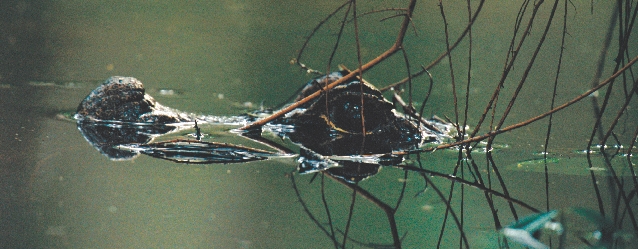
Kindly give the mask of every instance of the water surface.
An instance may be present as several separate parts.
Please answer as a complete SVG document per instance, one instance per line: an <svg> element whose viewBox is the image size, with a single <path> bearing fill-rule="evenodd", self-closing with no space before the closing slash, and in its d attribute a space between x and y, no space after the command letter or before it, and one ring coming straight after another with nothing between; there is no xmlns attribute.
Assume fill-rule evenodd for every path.
<svg viewBox="0 0 638 249"><path fill-rule="evenodd" d="M139 78L160 103L180 110L202 114L231 115L280 104L312 77L290 63L314 26L342 3L305 1L266 3L257 1L177 2L109 2L64 1L42 5L15 2L12 11L17 17L5 22L29 27L42 41L32 45L21 42L24 36L14 34L10 51L36 47L44 52L37 57L13 53L38 63L21 65L31 70L14 70L2 75L0 89L0 200L0 243L14 248L334 248L321 191L322 180L335 236L342 239L352 202L352 190L332 179L296 174L297 158L282 158L239 164L194 165L173 163L145 156L126 161L113 161L98 153L80 134L75 123L61 114L73 112L82 98L112 74ZM581 207L599 210L588 161L583 153L595 121L589 99L554 115L548 167L548 199L545 198L545 165L542 154L547 125L546 119L497 138L495 143L506 148L496 150L492 156L510 195L540 210L557 209ZM394 167L384 167L378 175L357 184L393 208L404 192L395 217L403 248L436 247L447 206L431 188L422 194L426 181L420 176ZM473 57L469 125L475 124L501 75L519 3L485 5L473 32ZM563 103L590 88L612 7L596 2L592 13L588 2L570 7L568 17L569 29L557 103ZM548 111L560 42L561 20L555 22L534 69L505 124L512 124ZM500 236L483 190L456 185L452 205L458 213L463 206L466 237L473 248L497 248ZM446 48L443 27L437 1L418 2L415 15L416 36L411 29L405 44L413 71L435 59ZM360 196L355 199L347 247L378 247L392 245L391 229L384 211ZM379 23L384 14L362 17L362 60L371 59L394 43L399 17ZM425 114L454 117L448 59L431 70L436 84ZM339 26L334 20L328 28L320 30L304 55L304 63L323 72ZM403 59L399 54L364 75L369 82L381 87L405 78ZM539 39L544 22L536 23L520 64L516 64L505 86L499 113L512 94ZM458 159L455 149L420 154L421 165L429 170L451 175ZM607 212L616 208L604 158L596 154L592 161ZM467 21L466 6L445 6L451 37L457 38ZM331 69L340 63L357 68L351 25ZM620 144L628 146L637 123L635 110L629 108L616 131ZM204 126L209 140L249 145L255 143L227 133L231 127ZM466 83L468 43L462 43L453 54L457 85ZM459 248L459 230L449 217L441 244L442 248ZM515 221L506 200L494 198L502 226ZM608 125L625 99L617 86L609 108L613 112L602 120ZM362 12L391 6L402 7L405 3L375 1L359 7ZM612 42L603 72L603 79L611 75L617 43ZM631 176L626 158L618 156L611 161L621 176ZM427 79L417 79L413 98L418 102L425 97ZM452 182L439 176L431 179L447 197ZM487 177L486 156L479 151L473 157ZM516 206L518 217L534 213L530 210ZM538 18L547 18L551 4L546 3ZM495 190L503 192L494 174L490 177ZM405 164L419 167L415 154ZM186 138L193 129L171 135ZM636 235L626 219L624 228ZM635 46L628 53L635 56ZM284 141L293 150L299 149Z"/></svg>

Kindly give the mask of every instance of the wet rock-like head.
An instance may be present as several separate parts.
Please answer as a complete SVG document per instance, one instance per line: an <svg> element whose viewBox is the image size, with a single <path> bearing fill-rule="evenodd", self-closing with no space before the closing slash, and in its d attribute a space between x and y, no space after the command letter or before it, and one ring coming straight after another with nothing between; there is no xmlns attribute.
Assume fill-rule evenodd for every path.
<svg viewBox="0 0 638 249"><path fill-rule="evenodd" d="M333 88L329 93L324 93L306 109L295 113L288 116L285 121L295 126L294 132L288 135L293 142L299 143L305 147L322 155L341 155L376 154L388 153L399 150L407 150L417 148L422 141L422 135L416 124L400 116L395 112L393 104L384 99L382 94L371 85L358 81L353 81ZM362 112L365 124L365 134L363 133Z"/></svg>
<svg viewBox="0 0 638 249"><path fill-rule="evenodd" d="M142 83L137 79L130 77L112 76L94 90L79 104L76 115L78 127L87 141L103 154L114 160L126 160L138 156L138 152L118 150L114 147L122 144L141 143L139 144L150 142L152 135L168 133L175 128L164 124L186 121L186 116L181 114L177 111L159 104L149 95L145 94L145 90ZM119 126L112 126L110 121L123 121Z"/></svg>
<svg viewBox="0 0 638 249"><path fill-rule="evenodd" d="M92 91L79 105L77 111L77 119L83 119L87 118L99 120L113 120L131 122L160 122L167 123L180 121L179 113L172 112L169 108L159 105L150 95L145 94L145 90L142 82L132 77L113 76L108 79L101 85Z"/></svg>

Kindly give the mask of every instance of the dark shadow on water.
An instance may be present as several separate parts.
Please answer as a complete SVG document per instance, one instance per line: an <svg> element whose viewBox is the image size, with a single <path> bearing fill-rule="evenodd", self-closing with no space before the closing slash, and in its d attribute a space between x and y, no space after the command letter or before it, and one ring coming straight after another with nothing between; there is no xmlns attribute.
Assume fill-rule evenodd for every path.
<svg viewBox="0 0 638 249"><path fill-rule="evenodd" d="M0 110L0 142L0 192L0 214L0 244L9 248L35 248L39 243L39 239L43 238L44 232L38 224L39 220L30 198L31 194L27 184L37 162L32 155L38 148L37 140L31 138L37 136L39 129L38 123L42 120L41 113L37 105L30 105L31 101L40 101L41 97L33 95L35 89L27 87L25 88L0 89L0 105L4 106ZM23 96L32 96L30 99ZM27 240L23 238L31 238Z"/></svg>
<svg viewBox="0 0 638 249"><path fill-rule="evenodd" d="M27 86L28 81L39 78L42 73L46 71L52 61L52 51L47 51L48 25L43 15L49 5L49 1L32 1L2 0L0 4L0 106L0 142L0 203L0 244L4 248L37 248L45 234L35 210L30 195L27 184L33 168L36 163L31 155L36 151L38 145L36 139L30 139L40 132L38 123L43 118L40 102L43 98L38 94L37 89Z"/></svg>

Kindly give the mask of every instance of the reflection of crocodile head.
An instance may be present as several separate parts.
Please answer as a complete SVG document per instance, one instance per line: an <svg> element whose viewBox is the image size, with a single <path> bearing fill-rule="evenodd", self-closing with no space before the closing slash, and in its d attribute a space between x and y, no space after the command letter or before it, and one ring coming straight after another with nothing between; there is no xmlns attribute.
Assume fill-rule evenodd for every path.
<svg viewBox="0 0 638 249"><path fill-rule="evenodd" d="M164 134L173 130L177 127L162 124L146 123L119 122L82 120L78 120L77 124L80 131L86 140L104 155L113 160L128 160L140 155L135 151L131 151L121 150L117 148L118 145L129 144L144 144L150 142L153 136Z"/></svg>

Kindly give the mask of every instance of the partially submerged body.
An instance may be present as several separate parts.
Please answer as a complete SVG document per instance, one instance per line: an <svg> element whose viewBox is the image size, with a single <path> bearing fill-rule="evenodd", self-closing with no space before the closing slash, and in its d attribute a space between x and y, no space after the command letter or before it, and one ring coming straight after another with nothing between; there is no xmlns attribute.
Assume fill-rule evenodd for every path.
<svg viewBox="0 0 638 249"><path fill-rule="evenodd" d="M425 143L436 143L448 138L453 126L435 121L438 130L429 129L415 120L397 112L392 104L372 85L354 80L331 89L328 93L322 93L318 98L267 124L258 131L249 131L243 135L249 138L255 138L265 131L270 131L283 138L288 138L302 148L300 171L314 172L338 165L339 160L327 159L336 156L348 156L352 158L359 158L366 155L374 155L378 159L386 155L416 150ZM146 93L142 83L135 78L114 76L92 91L79 105L75 117L78 122L78 126L85 138L101 152L110 158L122 160L129 159L141 153L178 162L203 163L223 163L266 159L268 152L230 145L219 144L212 141L202 143L190 151L175 145L182 141L176 141L172 144L166 142L149 144L153 137L170 132L186 124L192 127L193 122L233 125L244 125L259 119L253 115L242 115L229 117L211 116L200 116L186 113L161 105ZM297 98L301 98L321 89L321 84L329 83L341 77L341 73L337 72L310 81ZM390 161L395 162L398 156L392 156ZM360 159L349 160L367 164ZM197 160L197 157L215 159ZM258 156L244 156L252 153ZM181 155L174 151L183 151Z"/></svg>

